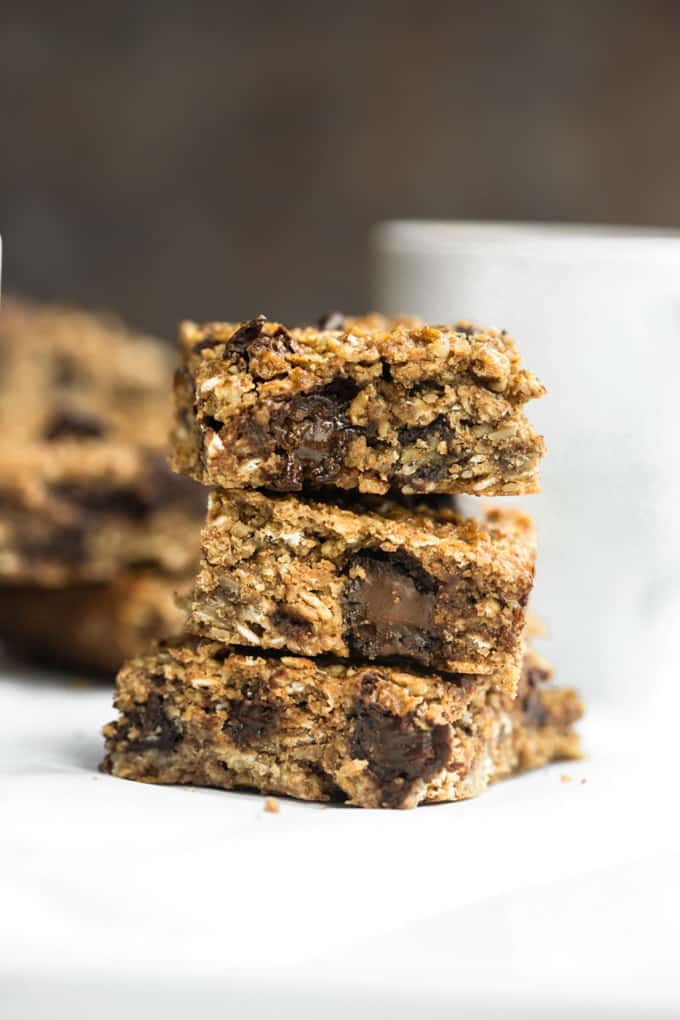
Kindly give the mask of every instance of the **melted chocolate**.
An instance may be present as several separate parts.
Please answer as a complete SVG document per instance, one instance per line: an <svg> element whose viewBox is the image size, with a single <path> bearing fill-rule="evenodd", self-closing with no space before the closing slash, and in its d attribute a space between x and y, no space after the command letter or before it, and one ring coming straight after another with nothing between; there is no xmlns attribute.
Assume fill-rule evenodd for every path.
<svg viewBox="0 0 680 1020"><path fill-rule="evenodd" d="M348 640L352 653L372 659L404 656L428 663L437 644L433 616L438 583L415 560L404 554L389 554L376 551L364 553L352 560L345 593L344 614L348 632Z"/></svg>

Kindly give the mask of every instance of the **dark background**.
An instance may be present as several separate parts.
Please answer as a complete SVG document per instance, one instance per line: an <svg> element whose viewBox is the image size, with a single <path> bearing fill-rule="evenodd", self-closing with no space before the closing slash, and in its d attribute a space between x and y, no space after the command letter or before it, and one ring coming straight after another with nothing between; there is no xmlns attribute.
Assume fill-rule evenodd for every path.
<svg viewBox="0 0 680 1020"><path fill-rule="evenodd" d="M300 321L325 308L364 309L369 299L368 230L381 217L418 217L541 219L680 225L680 2L415 2L309 2L224 3L136 2L9 4L0 2L0 231L4 237L6 290L114 308L138 325L170 335L178 318L242 318L263 311L271 317Z"/></svg>

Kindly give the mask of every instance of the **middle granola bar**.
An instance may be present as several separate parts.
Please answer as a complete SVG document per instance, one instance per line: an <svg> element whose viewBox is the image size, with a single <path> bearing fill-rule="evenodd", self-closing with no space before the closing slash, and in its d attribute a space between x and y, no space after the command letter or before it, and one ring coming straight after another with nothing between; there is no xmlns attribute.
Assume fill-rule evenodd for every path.
<svg viewBox="0 0 680 1020"><path fill-rule="evenodd" d="M526 605L533 579L535 550L532 522L525 514L505 509L490 511L482 522L462 518L449 510L411 507L384 499L344 506L290 495L268 495L253 491L217 491L211 494L207 521L202 538L202 563L193 589L187 630L231 645L278 649L311 656L326 654L372 660L403 658L425 667L456 673L496 674L498 686L513 693L519 676Z"/></svg>

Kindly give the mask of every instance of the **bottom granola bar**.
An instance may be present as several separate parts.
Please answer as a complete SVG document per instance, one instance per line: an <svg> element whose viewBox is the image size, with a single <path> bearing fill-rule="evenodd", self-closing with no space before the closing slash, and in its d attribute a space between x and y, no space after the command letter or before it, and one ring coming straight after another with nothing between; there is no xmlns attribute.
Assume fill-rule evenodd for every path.
<svg viewBox="0 0 680 1020"><path fill-rule="evenodd" d="M547 687L548 669L531 653L527 658L517 701L493 689L493 677L422 675L387 666L361 665L298 658L235 654L218 643L185 637L129 662L119 673L115 703L121 716L105 728L107 754L101 769L123 778L158 783L202 785L227 789L250 789L314 801L342 800L360 807L410 808L422 803L463 799L480 794L489 783L510 774L554 760L580 757L579 740L572 725L582 714L582 704L575 691Z"/></svg>

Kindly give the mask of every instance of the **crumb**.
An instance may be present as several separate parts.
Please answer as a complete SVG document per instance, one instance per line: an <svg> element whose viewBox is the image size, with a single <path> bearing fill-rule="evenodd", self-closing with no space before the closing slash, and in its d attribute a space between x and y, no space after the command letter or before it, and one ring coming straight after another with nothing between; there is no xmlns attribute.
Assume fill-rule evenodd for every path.
<svg viewBox="0 0 680 1020"><path fill-rule="evenodd" d="M264 809L266 812L275 814L279 812L280 809L278 801L274 798L266 798L264 804Z"/></svg>
<svg viewBox="0 0 680 1020"><path fill-rule="evenodd" d="M568 783L572 781L572 777L568 774L564 773L560 775L560 782L564 783Z"/></svg>

